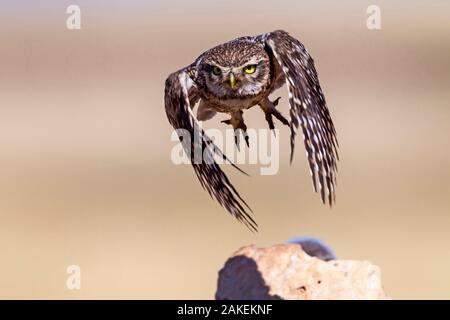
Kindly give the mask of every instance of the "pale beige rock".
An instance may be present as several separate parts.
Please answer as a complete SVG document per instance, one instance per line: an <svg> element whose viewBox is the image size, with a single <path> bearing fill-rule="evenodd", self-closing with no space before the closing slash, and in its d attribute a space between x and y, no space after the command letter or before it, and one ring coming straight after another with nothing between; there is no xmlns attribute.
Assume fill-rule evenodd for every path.
<svg viewBox="0 0 450 320"><path fill-rule="evenodd" d="M366 261L337 260L325 261L310 256L303 251L299 244L281 244L266 248L258 248L252 245L241 248L229 258L224 267L219 273L218 287L216 294L216 299L346 299L386 299L387 297L382 288L380 276L380 271L378 267Z"/></svg>

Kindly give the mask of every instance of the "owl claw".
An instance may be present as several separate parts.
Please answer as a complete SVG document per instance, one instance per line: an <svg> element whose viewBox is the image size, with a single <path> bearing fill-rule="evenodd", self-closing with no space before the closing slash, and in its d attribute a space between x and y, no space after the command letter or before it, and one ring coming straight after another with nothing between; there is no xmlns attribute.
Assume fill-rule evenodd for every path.
<svg viewBox="0 0 450 320"><path fill-rule="evenodd" d="M249 137L246 131L247 127L244 122L242 116L242 112L238 112L240 113L232 114L232 118L227 120L223 120L220 122L233 126L234 130L235 143L238 150L239 152L240 150L240 135L241 131L246 143L247 147L249 147Z"/></svg>
<svg viewBox="0 0 450 320"><path fill-rule="evenodd" d="M243 130L239 128L237 129L235 129L235 136L234 134L235 139L235 143L238 150L239 152L240 150L240 134L242 131L242 134L244 138L245 142L248 148L249 146L249 137L247 133Z"/></svg>
<svg viewBox="0 0 450 320"><path fill-rule="evenodd" d="M235 137L234 135L235 140L235 144L239 152L240 150L239 136L235 131Z"/></svg>
<svg viewBox="0 0 450 320"><path fill-rule="evenodd" d="M280 97L277 98L272 102L273 106L277 106L279 102L279 100L282 98Z"/></svg>
<svg viewBox="0 0 450 320"><path fill-rule="evenodd" d="M238 150L239 152L240 150L240 137L241 131L244 138L245 142L248 148L249 146L249 137L246 131L246 127L245 129L241 128L237 128L236 130L235 128L235 143Z"/></svg>
<svg viewBox="0 0 450 320"><path fill-rule="evenodd" d="M269 128L272 132L274 135L275 137L276 135L276 131L274 130L275 128L272 117L272 114L268 113L266 113L265 116L266 121L268 122Z"/></svg>
<svg viewBox="0 0 450 320"><path fill-rule="evenodd" d="M282 124L289 126L289 121L277 110L273 110L272 114L279 120L281 120L279 121L283 123Z"/></svg>
<svg viewBox="0 0 450 320"><path fill-rule="evenodd" d="M269 127L269 129L273 132L274 136L276 136L275 125L274 127L273 118L271 117L275 116L281 123L285 125L289 125L289 121L275 108L278 104L281 97L277 97L274 101L270 101L269 99L265 99L260 105L263 110L265 113L265 118L268 123Z"/></svg>
<svg viewBox="0 0 450 320"><path fill-rule="evenodd" d="M249 146L249 138L248 134L245 133L245 134L244 138L247 145L248 148Z"/></svg>

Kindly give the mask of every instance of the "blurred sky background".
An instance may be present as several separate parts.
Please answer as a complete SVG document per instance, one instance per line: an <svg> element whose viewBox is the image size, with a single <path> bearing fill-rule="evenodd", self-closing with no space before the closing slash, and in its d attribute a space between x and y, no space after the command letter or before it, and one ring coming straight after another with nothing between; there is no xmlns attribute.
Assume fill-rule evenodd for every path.
<svg viewBox="0 0 450 320"><path fill-rule="evenodd" d="M92 298L209 299L214 297L218 272L230 254L245 244L269 246L303 234L318 237L331 244L340 259L368 260L381 267L384 290L393 298L450 298L450 1L257 1L2 1L0 2L0 298ZM315 60L319 78L338 132L340 156L336 206L329 210L312 189L301 139L297 139L297 147L293 165L289 166L289 131L280 127L282 160L278 175L259 176L259 166L244 166L251 178L225 167L231 181L251 206L261 231L254 235L233 218L203 191L190 166L174 166L170 159L172 129L167 122L163 103L164 81L168 74L191 63L204 50L239 36L257 34L283 28L303 42ZM366 28L366 8L372 3L381 6L382 30L372 32ZM73 264L81 266L82 289L74 292L66 289L66 267ZM71 31L66 28L66 9L71 3L81 6L82 30ZM246 113L248 127L267 128L263 115L257 108ZM281 89L280 109L285 115L288 109L285 89ZM206 126L224 128L222 115L211 120Z"/></svg>

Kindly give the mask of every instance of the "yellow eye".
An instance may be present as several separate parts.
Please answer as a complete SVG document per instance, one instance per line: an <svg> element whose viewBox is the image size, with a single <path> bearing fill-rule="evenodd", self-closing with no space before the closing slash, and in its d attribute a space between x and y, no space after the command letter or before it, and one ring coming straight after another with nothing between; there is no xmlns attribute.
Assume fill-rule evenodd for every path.
<svg viewBox="0 0 450 320"><path fill-rule="evenodd" d="M217 76L221 74L221 69L219 67L215 66L213 66L212 69L212 73Z"/></svg>
<svg viewBox="0 0 450 320"><path fill-rule="evenodd" d="M254 73L256 70L256 65L248 65L246 66L245 66L243 70L244 70L245 73L250 74Z"/></svg>

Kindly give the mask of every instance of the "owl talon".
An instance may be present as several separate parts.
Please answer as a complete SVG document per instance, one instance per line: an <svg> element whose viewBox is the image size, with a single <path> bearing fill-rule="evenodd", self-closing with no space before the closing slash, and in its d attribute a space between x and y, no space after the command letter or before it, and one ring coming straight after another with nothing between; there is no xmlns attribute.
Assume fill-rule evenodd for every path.
<svg viewBox="0 0 450 320"><path fill-rule="evenodd" d="M277 110L273 110L272 112L273 116L274 116L281 122L285 125L289 126L289 121Z"/></svg>
<svg viewBox="0 0 450 320"><path fill-rule="evenodd" d="M271 101L267 98L260 103L261 110L262 109L265 113L265 118L268 123L269 127L269 129L273 132L274 136L276 136L274 123L273 122L273 116L276 118L285 125L289 125L289 121L275 108L278 104L281 97L279 97L274 100L275 101Z"/></svg>
<svg viewBox="0 0 450 320"><path fill-rule="evenodd" d="M241 129L237 129L236 131L235 129L235 143L238 150L239 152L240 150L240 135ZM247 133L246 132L242 132L244 139L246 143L247 147L249 147L249 137Z"/></svg>
<svg viewBox="0 0 450 320"><path fill-rule="evenodd" d="M246 131L247 130L247 126L246 126L242 117L242 111L238 111L240 112L233 113L231 114L231 118L227 120L222 120L221 122L225 124L232 125L234 130L234 134L235 142L237 148L240 152L240 137L241 131L243 136L246 143L247 147L249 147L249 137Z"/></svg>
<svg viewBox="0 0 450 320"><path fill-rule="evenodd" d="M277 106L279 102L279 100L282 98L280 97L277 98L272 102L273 106Z"/></svg>
<svg viewBox="0 0 450 320"><path fill-rule="evenodd" d="M247 133L245 133L244 137L247 147L249 147L249 137Z"/></svg>
<svg viewBox="0 0 450 320"><path fill-rule="evenodd" d="M249 137L246 131L246 126L245 129L241 128L239 128L235 129L235 143L238 150L239 152L240 150L240 135L242 131L242 135L244 138L246 144L248 148L249 146Z"/></svg>
<svg viewBox="0 0 450 320"><path fill-rule="evenodd" d="M274 130L275 128L272 117L272 114L268 113L266 113L265 116L266 121L268 122L269 128L272 132L274 135L275 137L276 135L276 131Z"/></svg>
<svg viewBox="0 0 450 320"><path fill-rule="evenodd" d="M235 138L234 136L235 140L235 144L238 150L239 151L240 151L240 147L239 136L237 132L235 132Z"/></svg>

